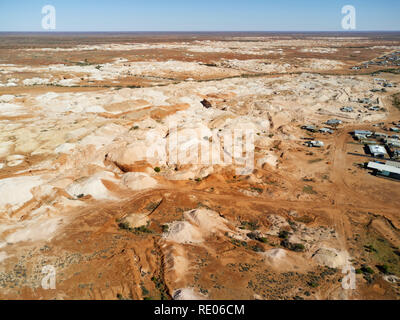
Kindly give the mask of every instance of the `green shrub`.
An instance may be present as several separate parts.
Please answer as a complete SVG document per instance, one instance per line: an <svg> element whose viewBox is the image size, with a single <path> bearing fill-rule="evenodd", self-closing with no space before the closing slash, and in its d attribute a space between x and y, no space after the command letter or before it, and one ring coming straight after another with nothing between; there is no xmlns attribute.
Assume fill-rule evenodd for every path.
<svg viewBox="0 0 400 320"><path fill-rule="evenodd" d="M374 272L372 268L368 266L363 266L361 269L364 274L374 274Z"/></svg>
<svg viewBox="0 0 400 320"><path fill-rule="evenodd" d="M310 281L307 283L310 287L315 288L319 286L319 285L320 284L315 281Z"/></svg>
<svg viewBox="0 0 400 320"><path fill-rule="evenodd" d="M278 236L279 236L280 239L287 239L290 233L288 231L284 230L283 230L281 231L280 231Z"/></svg>
<svg viewBox="0 0 400 320"><path fill-rule="evenodd" d="M241 229L243 229L248 228L246 229L251 230L253 231L258 229L259 227L258 223L254 221L250 222L246 221L242 221L241 224Z"/></svg>
<svg viewBox="0 0 400 320"><path fill-rule="evenodd" d="M307 194L317 194L317 193L313 188L313 187L308 185L303 187L303 192Z"/></svg>
<svg viewBox="0 0 400 320"><path fill-rule="evenodd" d="M257 245L255 245L251 247L252 250L256 252L264 252L264 250L261 246Z"/></svg>
<svg viewBox="0 0 400 320"><path fill-rule="evenodd" d="M303 252L305 250L305 246L302 244L293 244L291 250L292 250L296 252Z"/></svg>
<svg viewBox="0 0 400 320"><path fill-rule="evenodd" d="M287 239L285 239L281 241L281 246L288 249L292 251L299 252L303 252L305 250L305 246L302 244L298 243L294 244L290 243Z"/></svg>
<svg viewBox="0 0 400 320"><path fill-rule="evenodd" d="M381 265L378 265L376 266L380 272L382 272L383 274L387 274L391 273L389 271L389 266L385 264Z"/></svg>
<svg viewBox="0 0 400 320"><path fill-rule="evenodd" d="M118 225L119 228L123 230L133 231L132 230L132 229L129 225L128 223L124 222L120 222Z"/></svg>
<svg viewBox="0 0 400 320"><path fill-rule="evenodd" d="M153 231L152 231L146 227L144 226L140 226L142 227L138 227L134 229L135 232L140 233L153 233Z"/></svg>
<svg viewBox="0 0 400 320"><path fill-rule="evenodd" d="M374 245L367 245L369 246L364 246L365 250L368 252L373 252L377 253L377 250L372 246Z"/></svg>

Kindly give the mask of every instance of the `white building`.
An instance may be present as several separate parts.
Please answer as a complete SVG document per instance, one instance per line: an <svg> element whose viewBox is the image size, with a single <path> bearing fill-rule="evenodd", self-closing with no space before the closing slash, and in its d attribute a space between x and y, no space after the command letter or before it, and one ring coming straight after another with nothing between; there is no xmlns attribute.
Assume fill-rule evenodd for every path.
<svg viewBox="0 0 400 320"><path fill-rule="evenodd" d="M378 145L370 145L368 146L371 154L375 157L383 157L388 154L384 146Z"/></svg>

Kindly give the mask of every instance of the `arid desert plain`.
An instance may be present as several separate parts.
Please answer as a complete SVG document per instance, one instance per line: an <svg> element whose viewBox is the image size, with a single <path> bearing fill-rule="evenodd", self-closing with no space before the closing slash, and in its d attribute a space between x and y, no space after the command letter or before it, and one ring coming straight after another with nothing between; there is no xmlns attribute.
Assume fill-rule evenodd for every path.
<svg viewBox="0 0 400 320"><path fill-rule="evenodd" d="M312 33L306 34L274 33L206 33L28 34L2 33L0 44L0 299L291 299L400 299L400 182L395 168L400 172L400 33ZM54 271L55 284L52 288L43 287L43 279L49 267ZM211 161L200 161L200 153L212 145ZM235 131L240 133L231 150L226 147ZM230 152L238 148L242 162ZM239 150L242 143L251 148Z"/></svg>

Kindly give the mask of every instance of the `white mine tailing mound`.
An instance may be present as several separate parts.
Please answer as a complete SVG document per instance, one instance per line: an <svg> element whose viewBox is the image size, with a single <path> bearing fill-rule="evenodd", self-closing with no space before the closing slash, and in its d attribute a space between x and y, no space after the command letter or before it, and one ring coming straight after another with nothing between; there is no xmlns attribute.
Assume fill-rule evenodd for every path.
<svg viewBox="0 0 400 320"><path fill-rule="evenodd" d="M3 252L0 252L0 263L5 260L8 256L7 253Z"/></svg>
<svg viewBox="0 0 400 320"><path fill-rule="evenodd" d="M179 222L174 222L169 225L169 230L164 236L165 239L171 241L178 243L199 243L203 242L203 236L201 232L195 227L186 221L177 221Z"/></svg>
<svg viewBox="0 0 400 320"><path fill-rule="evenodd" d="M0 210L6 209L4 208L9 205L13 207L13 209L17 208L21 206L26 202L33 198L31 191L31 189L43 183L43 180L38 176L25 176L21 177L17 177L0 180Z"/></svg>
<svg viewBox="0 0 400 320"><path fill-rule="evenodd" d="M132 190L136 191L141 190L153 188L157 186L157 181L148 175L149 174L138 172L131 172L124 174L122 177L122 181L123 185L124 185Z"/></svg>
<svg viewBox="0 0 400 320"><path fill-rule="evenodd" d="M98 129L93 133L85 137L78 145L83 146L94 145L98 149L104 146L111 144L114 139L118 136L122 134L126 131L124 127L114 124L108 124Z"/></svg>
<svg viewBox="0 0 400 320"><path fill-rule="evenodd" d="M148 214L142 213L138 213L134 214L131 214L127 216L127 217L123 220L128 223L131 228L137 228L142 226L146 226L150 220L148 217Z"/></svg>
<svg viewBox="0 0 400 320"><path fill-rule="evenodd" d="M349 256L347 252L345 251L340 251L336 249L332 248L324 247L322 247L316 251L313 255L312 257L318 264L330 267L331 268L339 268L344 267L347 263L348 265Z"/></svg>
<svg viewBox="0 0 400 320"><path fill-rule="evenodd" d="M77 197L83 195L83 196L90 195L95 199L99 200L108 199L112 200L114 198L110 193L101 180L108 180L113 182L117 181L114 176L111 172L100 172L92 176L81 179L69 185L65 190L72 196Z"/></svg>
<svg viewBox="0 0 400 320"><path fill-rule="evenodd" d="M0 102L8 102L12 101L15 97L14 95L1 95L0 98Z"/></svg>
<svg viewBox="0 0 400 320"><path fill-rule="evenodd" d="M10 150L13 145L13 143L9 141L5 142L0 143L0 157L3 157L9 154L10 152Z"/></svg>
<svg viewBox="0 0 400 320"><path fill-rule="evenodd" d="M18 230L11 234L7 236L6 241L8 243L15 243L25 241L29 241L50 240L57 230L59 225L62 220L61 218L50 218L46 217L32 220L27 220L20 226Z"/></svg>
<svg viewBox="0 0 400 320"><path fill-rule="evenodd" d="M3 116L17 116L23 114L24 114L23 109L24 108L18 105L7 103L0 103L0 115Z"/></svg>
<svg viewBox="0 0 400 320"><path fill-rule="evenodd" d="M227 221L223 218L216 212L205 208L202 208L189 211L184 214L185 218L191 222L192 224L197 226L201 229L210 232L214 232L222 230L224 231L228 229L226 225Z"/></svg>
<svg viewBox="0 0 400 320"><path fill-rule="evenodd" d="M178 243L199 243L203 242L205 237L212 233L220 231L225 231L229 230L227 226L227 221L215 212L211 210L200 208L183 213L186 221L177 221L169 224L169 231L162 236L167 240Z"/></svg>
<svg viewBox="0 0 400 320"><path fill-rule="evenodd" d="M136 141L136 142L124 148L119 148L115 149L108 153L108 159L114 162L119 165L124 166L128 166L132 165L136 162L146 160L148 160L147 153L148 147L149 149L149 144L145 141Z"/></svg>
<svg viewBox="0 0 400 320"><path fill-rule="evenodd" d="M267 164L273 168L275 168L278 163L278 157L274 155L271 154L257 160L257 165L262 168L265 165L263 164Z"/></svg>
<svg viewBox="0 0 400 320"><path fill-rule="evenodd" d="M68 154L69 153L75 148L75 144L67 143L66 143L59 145L54 151L57 153L64 153Z"/></svg>
<svg viewBox="0 0 400 320"><path fill-rule="evenodd" d="M192 289L194 288L181 288L183 289L178 289L174 291L173 295L173 299L176 300L205 300L205 297L198 294Z"/></svg>
<svg viewBox="0 0 400 320"><path fill-rule="evenodd" d="M279 261L285 258L286 256L286 251L283 249L273 249L266 251L264 254L267 259L271 262Z"/></svg>

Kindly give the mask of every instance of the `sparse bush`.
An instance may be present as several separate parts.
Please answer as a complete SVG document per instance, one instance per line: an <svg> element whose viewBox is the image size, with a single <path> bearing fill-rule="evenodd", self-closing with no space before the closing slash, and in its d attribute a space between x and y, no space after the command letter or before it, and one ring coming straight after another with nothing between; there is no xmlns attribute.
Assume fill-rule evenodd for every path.
<svg viewBox="0 0 400 320"><path fill-rule="evenodd" d="M292 250L296 252L303 252L305 250L305 246L302 244L293 244L291 250Z"/></svg>
<svg viewBox="0 0 400 320"><path fill-rule="evenodd" d="M155 166L154 171L158 173L161 172L161 168L160 167L156 167Z"/></svg>
<svg viewBox="0 0 400 320"><path fill-rule="evenodd" d="M298 243L294 244L290 243L287 239L285 239L281 241L281 246L288 249L292 251L298 252L302 252L305 251L305 246L302 244Z"/></svg>
<svg viewBox="0 0 400 320"><path fill-rule="evenodd" d="M389 266L385 264L381 265L379 265L375 266L379 269L378 270L384 274L390 274L389 270Z"/></svg>
<svg viewBox="0 0 400 320"><path fill-rule="evenodd" d="M284 230L283 230L281 231L280 231L278 236L279 236L280 239L287 239L290 234L288 231Z"/></svg>
<svg viewBox="0 0 400 320"><path fill-rule="evenodd" d="M264 243L268 243L268 239L264 237L260 237L258 233L256 232L251 232L246 235L250 238L250 239Z"/></svg>
<svg viewBox="0 0 400 320"><path fill-rule="evenodd" d="M251 247L252 250L256 252L264 252L264 248L263 248L259 245L255 245Z"/></svg>
<svg viewBox="0 0 400 320"><path fill-rule="evenodd" d="M374 272L372 268L368 266L363 266L361 269L361 271L365 274L374 274Z"/></svg>
<svg viewBox="0 0 400 320"><path fill-rule="evenodd" d="M153 231L152 231L146 227L145 226L141 226L141 227L134 228L134 232L139 233L153 233Z"/></svg>
<svg viewBox="0 0 400 320"><path fill-rule="evenodd" d="M377 253L377 249L375 249L373 245L367 245L369 246L364 246L365 250L368 252L373 252Z"/></svg>
<svg viewBox="0 0 400 320"><path fill-rule="evenodd" d="M313 189L313 187L308 185L306 186L304 186L303 189L303 193L310 194L312 194L313 195L318 193Z"/></svg>
<svg viewBox="0 0 400 320"><path fill-rule="evenodd" d="M248 228L246 229L254 231L260 228L259 227L259 226L257 222L253 221L247 222L249 221L242 221L241 224L241 229L243 229Z"/></svg>
<svg viewBox="0 0 400 320"><path fill-rule="evenodd" d="M128 223L124 222L120 222L118 225L119 228L123 230L126 230L131 231L132 229L129 225Z"/></svg>
<svg viewBox="0 0 400 320"><path fill-rule="evenodd" d="M263 194L263 189L259 187L251 187L250 189L253 191L255 191L261 194L262 192Z"/></svg>
<svg viewBox="0 0 400 320"><path fill-rule="evenodd" d="M315 288L319 286L319 285L320 284L315 281L310 281L307 283L310 287Z"/></svg>

